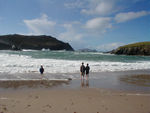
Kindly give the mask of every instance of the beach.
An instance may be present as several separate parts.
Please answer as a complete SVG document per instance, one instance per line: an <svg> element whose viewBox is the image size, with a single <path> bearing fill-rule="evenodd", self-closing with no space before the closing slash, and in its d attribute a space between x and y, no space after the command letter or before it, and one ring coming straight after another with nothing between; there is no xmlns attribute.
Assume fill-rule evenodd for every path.
<svg viewBox="0 0 150 113"><path fill-rule="evenodd" d="M138 56L112 55L107 53L95 52L86 52L54 51L37 51L33 50L15 51L7 51L5 50L0 53L1 66L0 64L0 113L150 113L150 57L146 56ZM83 61L85 65L89 62L90 70L89 78L87 81L86 78L80 81L80 66ZM44 72L42 75L38 72L41 65L42 64L44 68Z"/></svg>
<svg viewBox="0 0 150 113"><path fill-rule="evenodd" d="M150 0L0 0L0 113L150 113Z"/></svg>
<svg viewBox="0 0 150 113"><path fill-rule="evenodd" d="M95 73L90 73L94 75L93 76L98 74L102 76L100 80L89 78L88 82L87 80L82 81L79 79L72 80L70 79L57 79L49 80L44 78L33 80L0 80L0 113L150 113L150 90L149 83L150 85L149 75L149 71L144 70L139 72L137 71L130 71L126 72L128 76L123 72ZM113 79L120 75L123 79ZM144 80L148 80L146 82L142 82L143 84L140 82ZM115 84L111 84L111 82L115 82ZM128 79L131 83L127 82ZM112 77L108 76L111 74ZM135 84L135 79L137 80ZM118 82L114 81L118 80Z"/></svg>
<svg viewBox="0 0 150 113"><path fill-rule="evenodd" d="M85 88L81 89L73 89L75 90L70 89L48 90L32 90L26 91L28 90L22 91L14 91L2 93L0 95L0 112L3 113L149 113L150 111L150 106L149 108L150 102L150 94L148 93L142 93L124 92L114 91L102 89L92 88Z"/></svg>

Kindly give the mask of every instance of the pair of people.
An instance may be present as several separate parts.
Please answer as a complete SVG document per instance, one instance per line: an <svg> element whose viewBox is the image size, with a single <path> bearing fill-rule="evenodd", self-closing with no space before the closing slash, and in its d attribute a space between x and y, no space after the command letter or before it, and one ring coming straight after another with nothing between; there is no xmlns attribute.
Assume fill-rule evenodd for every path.
<svg viewBox="0 0 150 113"><path fill-rule="evenodd" d="M86 67L85 68L83 61L82 64L80 67L81 77L81 81L83 76L83 79L86 73L86 75L87 80L89 76L89 72L90 68L88 63Z"/></svg>

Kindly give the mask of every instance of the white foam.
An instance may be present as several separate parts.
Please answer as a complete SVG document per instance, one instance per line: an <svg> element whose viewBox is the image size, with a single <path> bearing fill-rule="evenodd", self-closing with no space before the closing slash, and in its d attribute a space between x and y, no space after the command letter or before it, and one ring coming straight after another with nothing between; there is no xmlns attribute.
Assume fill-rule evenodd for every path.
<svg viewBox="0 0 150 113"><path fill-rule="evenodd" d="M43 64L43 65L45 69L45 73L79 73L79 69L81 64L81 62L89 63L91 70L89 70L93 72L118 71L134 70L145 69L150 69L150 61L141 61L132 63L118 62L112 62L106 61L108 62L102 61L97 62L93 61L82 61L78 60L76 61L72 60L67 60L49 59L38 59L32 58L28 56L20 55L11 55L3 53L1 53L0 56L0 61L1 63L0 68L0 72L3 73L26 73L33 72L38 73L40 65Z"/></svg>
<svg viewBox="0 0 150 113"><path fill-rule="evenodd" d="M38 51L40 50L36 50L28 49L24 49L21 51Z"/></svg>

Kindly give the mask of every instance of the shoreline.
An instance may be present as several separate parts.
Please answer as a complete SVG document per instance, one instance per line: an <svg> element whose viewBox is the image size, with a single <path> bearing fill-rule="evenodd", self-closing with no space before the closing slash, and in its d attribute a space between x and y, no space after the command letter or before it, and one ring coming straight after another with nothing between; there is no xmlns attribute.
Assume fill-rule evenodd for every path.
<svg viewBox="0 0 150 113"><path fill-rule="evenodd" d="M97 72L99 73L91 72L90 75L89 80L87 81L85 76L85 80L83 81L80 80L80 74L78 73L74 73L70 74L70 73L65 74L65 77L63 77L59 76L64 74L59 73L55 74L46 73L43 75L38 74L40 73L22 73L24 74L17 73L13 75L6 75L7 76L9 76L9 78L16 75L20 77L30 77L30 79L5 79L1 79L0 82L0 91L12 89L18 90L22 89L29 89L42 88L49 89L53 88L60 89L79 89L84 87L91 88L97 88L113 90L124 91L146 92L150 92L150 70L138 70L134 71L130 71L112 72ZM5 75L5 73L0 73L0 76L5 76ZM51 76L50 77L50 78L47 77Z"/></svg>

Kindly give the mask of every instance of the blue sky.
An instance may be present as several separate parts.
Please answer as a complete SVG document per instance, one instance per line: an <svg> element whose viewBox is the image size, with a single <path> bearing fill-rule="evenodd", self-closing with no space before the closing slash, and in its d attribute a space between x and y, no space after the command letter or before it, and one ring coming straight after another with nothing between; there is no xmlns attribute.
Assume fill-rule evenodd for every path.
<svg viewBox="0 0 150 113"><path fill-rule="evenodd" d="M86 48L90 48L95 49L102 51L106 51L111 50L119 46L126 44L137 42L146 41L150 41L150 0L0 0L0 35L13 34L36 35L50 35L56 38L65 42L69 42L74 49Z"/></svg>

